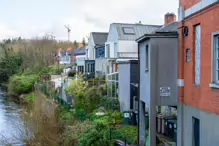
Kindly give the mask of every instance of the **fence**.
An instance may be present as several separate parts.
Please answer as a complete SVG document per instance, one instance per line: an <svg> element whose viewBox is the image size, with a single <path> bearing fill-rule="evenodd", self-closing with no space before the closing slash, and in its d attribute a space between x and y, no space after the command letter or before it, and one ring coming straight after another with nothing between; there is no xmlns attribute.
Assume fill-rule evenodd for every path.
<svg viewBox="0 0 219 146"><path fill-rule="evenodd" d="M43 81L45 82L39 82L35 84L35 91L39 92L39 91L43 93L47 98L51 99L57 103L58 104L65 107L68 110L73 108L71 104L68 103L64 100L63 100L61 96L60 97L61 92L57 93L53 90L53 86L51 86L51 82L47 81ZM117 144L125 145L126 146L130 146L127 144L133 145L131 146L136 146L136 142L130 140L124 136L117 132L116 133L115 127L110 127L109 130L109 140ZM76 110L76 116L78 120L83 121L87 120L94 121L94 119L86 113L84 111ZM92 86L101 85L106 82L104 82L91 80L87 82L89 82L94 83L90 85ZM54 94L55 93L57 94Z"/></svg>

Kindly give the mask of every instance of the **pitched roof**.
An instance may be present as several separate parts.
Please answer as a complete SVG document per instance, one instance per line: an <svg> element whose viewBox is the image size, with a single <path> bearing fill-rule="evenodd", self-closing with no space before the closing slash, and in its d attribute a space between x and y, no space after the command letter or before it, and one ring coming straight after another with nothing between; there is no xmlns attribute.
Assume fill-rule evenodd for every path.
<svg viewBox="0 0 219 146"><path fill-rule="evenodd" d="M118 39L121 40L133 40L133 41L145 34L150 34L154 32L162 26L158 25L151 25L135 24L119 23L112 23L111 25L116 27L117 32L118 36ZM125 30L126 29L128 30Z"/></svg>
<svg viewBox="0 0 219 146"><path fill-rule="evenodd" d="M153 37L178 37L178 22L175 22L171 23L167 25L162 26L161 28L157 30L153 33L149 34L145 34L137 39L136 40L137 42L141 42L145 40L146 38Z"/></svg>
<svg viewBox="0 0 219 146"><path fill-rule="evenodd" d="M108 34L109 33L101 32L92 32L91 34L93 37L94 42L95 46L100 45L104 45L107 40Z"/></svg>
<svg viewBox="0 0 219 146"><path fill-rule="evenodd" d="M85 55L86 53L86 49L84 48L79 48L75 50L74 50L73 54L76 55Z"/></svg>
<svg viewBox="0 0 219 146"><path fill-rule="evenodd" d="M163 32L161 33L170 32L178 32L178 22L173 22L167 25L165 25L160 28L156 31L158 33Z"/></svg>

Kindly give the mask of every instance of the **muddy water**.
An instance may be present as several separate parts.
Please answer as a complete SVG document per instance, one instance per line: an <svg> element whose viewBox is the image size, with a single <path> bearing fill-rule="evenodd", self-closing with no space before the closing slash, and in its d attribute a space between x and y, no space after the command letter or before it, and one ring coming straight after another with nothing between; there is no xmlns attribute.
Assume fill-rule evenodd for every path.
<svg viewBox="0 0 219 146"><path fill-rule="evenodd" d="M26 132L24 124L21 119L20 114L21 116L21 111L22 107L11 99L5 98L4 95L5 90L3 90L0 86L0 146L8 145L17 146L22 146L23 144L23 142L26 136Z"/></svg>

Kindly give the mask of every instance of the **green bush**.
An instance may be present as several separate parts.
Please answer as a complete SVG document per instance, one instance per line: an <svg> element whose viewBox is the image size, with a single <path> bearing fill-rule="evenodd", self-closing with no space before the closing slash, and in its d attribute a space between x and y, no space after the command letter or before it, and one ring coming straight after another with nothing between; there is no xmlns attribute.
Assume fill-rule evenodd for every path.
<svg viewBox="0 0 219 146"><path fill-rule="evenodd" d="M76 122L72 125L71 126L67 126L64 132L61 137L61 145L66 146L77 146L78 144L78 139L87 129L90 124L91 126L91 122L89 121L85 121L83 122Z"/></svg>
<svg viewBox="0 0 219 146"><path fill-rule="evenodd" d="M68 71L68 76L70 77L74 77L76 74L76 72L74 72L70 71L69 73Z"/></svg>
<svg viewBox="0 0 219 146"><path fill-rule="evenodd" d="M76 116L76 110L74 109L67 110L65 107L61 107L60 105L59 110L59 118L60 120L65 122L66 121L70 120L74 120L74 119Z"/></svg>
<svg viewBox="0 0 219 146"><path fill-rule="evenodd" d="M18 53L13 52L13 50L9 50L5 49L3 55L1 54L2 55L0 59L0 83L7 82L9 80L10 76L11 76L19 72L20 70L20 68L22 61L21 55Z"/></svg>
<svg viewBox="0 0 219 146"><path fill-rule="evenodd" d="M25 100L28 104L33 104L34 102L34 92L30 92L32 93L29 93Z"/></svg>
<svg viewBox="0 0 219 146"><path fill-rule="evenodd" d="M118 98L103 96L105 97L101 97L100 103L100 107L101 106L108 110L114 110L119 111L120 109L119 99Z"/></svg>
<svg viewBox="0 0 219 146"><path fill-rule="evenodd" d="M85 132L78 137L78 146L108 146L110 145L109 136L108 138L109 129L107 123L106 125L106 121L99 119L101 120L95 120L95 122L91 125L88 126Z"/></svg>
<svg viewBox="0 0 219 146"><path fill-rule="evenodd" d="M33 75L15 75L11 77L9 82L8 87L9 91L12 92L19 94L25 93L29 93L33 89L34 83L38 80L39 76L35 74L31 74Z"/></svg>
<svg viewBox="0 0 219 146"><path fill-rule="evenodd" d="M137 137L138 135L138 130L137 126L121 126L123 127L113 128L112 131L112 139L117 139L123 141L126 139L129 144L136 144L138 139Z"/></svg>

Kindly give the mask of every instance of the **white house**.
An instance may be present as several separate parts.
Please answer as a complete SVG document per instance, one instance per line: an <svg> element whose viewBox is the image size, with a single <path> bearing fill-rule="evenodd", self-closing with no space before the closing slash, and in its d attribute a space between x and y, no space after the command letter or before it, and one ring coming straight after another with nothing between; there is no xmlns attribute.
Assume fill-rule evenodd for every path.
<svg viewBox="0 0 219 146"><path fill-rule="evenodd" d="M117 62L116 64L117 59L136 59L138 56L137 51L138 53L138 45L135 40L145 34L149 34L154 32L156 30L162 26L154 25L132 24L120 23L112 23L110 26L109 32L107 40L105 44L105 56L107 59L108 63L107 70L107 74L115 72L118 72L118 67Z"/></svg>
<svg viewBox="0 0 219 146"><path fill-rule="evenodd" d="M87 48L87 59L90 60L95 60L95 74L98 75L105 75L106 73L106 68L107 64L106 63L107 61L105 57L105 43L107 39L108 33L104 32L91 32L90 35L90 37Z"/></svg>

